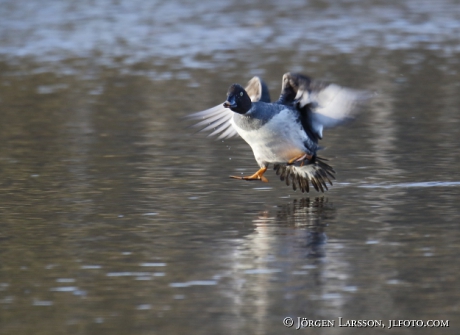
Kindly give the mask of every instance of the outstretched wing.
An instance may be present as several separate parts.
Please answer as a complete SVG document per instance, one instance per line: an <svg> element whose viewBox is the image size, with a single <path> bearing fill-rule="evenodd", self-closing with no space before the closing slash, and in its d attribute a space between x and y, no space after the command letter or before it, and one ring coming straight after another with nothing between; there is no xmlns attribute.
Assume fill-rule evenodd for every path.
<svg viewBox="0 0 460 335"><path fill-rule="evenodd" d="M256 76L250 80L245 88L246 91L251 99L252 102L256 102L260 101L262 102L269 103L271 102L268 88L264 81L260 78L260 77Z"/></svg>
<svg viewBox="0 0 460 335"><path fill-rule="evenodd" d="M201 121L192 126L202 128L200 132L212 131L208 136L218 135L218 139L222 139L234 137L238 134L231 124L231 120L233 116L234 112L228 108L223 107L223 103L218 105L206 110L189 115L187 118ZM260 77L253 77L248 83L245 89L251 99L252 102L260 101L270 103L270 95L267 87Z"/></svg>
<svg viewBox="0 0 460 335"><path fill-rule="evenodd" d="M338 85L319 81L313 81L309 77L299 74L286 73L283 77L282 90L279 103L288 104L294 104L305 119L304 126L309 126L309 131L313 133L318 139L322 138L323 129L334 127L354 118L361 105L368 100L371 96L369 92L356 90L342 87Z"/></svg>

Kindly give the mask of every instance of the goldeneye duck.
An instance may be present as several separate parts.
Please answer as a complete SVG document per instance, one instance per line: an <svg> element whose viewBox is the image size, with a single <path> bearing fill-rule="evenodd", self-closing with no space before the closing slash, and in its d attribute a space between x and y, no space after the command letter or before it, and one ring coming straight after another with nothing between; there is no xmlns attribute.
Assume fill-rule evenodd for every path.
<svg viewBox="0 0 460 335"><path fill-rule="evenodd" d="M227 93L227 98L224 103L204 111L189 115L194 119L203 119L194 126L203 127L202 131L214 130L209 136L217 135L221 138L228 138L239 135L250 145L260 169L251 176L229 176L235 179L269 181L264 175L269 165L273 164L277 174L289 185L291 180L294 191L298 187L303 192L308 192L310 183L318 191L328 190L327 182L332 185L331 179L335 179L335 170L316 154L320 148L318 142L323 136L323 129L336 126L351 118L357 106L368 98L368 93L341 87L337 85L313 80L301 74L283 74L281 94L277 102L271 103L267 85L258 77L252 78L244 89L239 83L231 85Z"/></svg>

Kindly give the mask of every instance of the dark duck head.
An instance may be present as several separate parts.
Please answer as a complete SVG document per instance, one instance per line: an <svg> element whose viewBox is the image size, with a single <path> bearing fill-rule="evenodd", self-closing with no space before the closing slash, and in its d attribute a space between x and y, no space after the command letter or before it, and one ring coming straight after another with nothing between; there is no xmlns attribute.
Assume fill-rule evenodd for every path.
<svg viewBox="0 0 460 335"><path fill-rule="evenodd" d="M227 95L227 101L224 102L223 106L230 109L234 112L241 114L246 114L250 110L252 106L252 102L249 96L245 90L241 85L237 84L232 84L228 90Z"/></svg>

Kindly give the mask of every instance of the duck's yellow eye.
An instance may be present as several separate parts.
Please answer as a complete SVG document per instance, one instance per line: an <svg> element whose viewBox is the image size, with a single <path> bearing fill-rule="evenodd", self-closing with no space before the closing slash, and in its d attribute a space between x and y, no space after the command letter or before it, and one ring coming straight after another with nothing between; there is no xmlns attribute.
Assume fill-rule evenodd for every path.
<svg viewBox="0 0 460 335"><path fill-rule="evenodd" d="M240 92L240 96L243 96L243 92Z"/></svg>

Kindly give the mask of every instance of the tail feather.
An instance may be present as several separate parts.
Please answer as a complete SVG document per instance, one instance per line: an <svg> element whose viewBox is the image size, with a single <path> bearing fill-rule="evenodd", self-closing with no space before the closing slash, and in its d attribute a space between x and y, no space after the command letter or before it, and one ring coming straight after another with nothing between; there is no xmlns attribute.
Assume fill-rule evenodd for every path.
<svg viewBox="0 0 460 335"><path fill-rule="evenodd" d="M280 164L274 164L274 169L279 176L281 181L285 181L289 187L291 183L294 190L300 189L302 193L310 191L310 183L317 192L324 192L328 190L328 185L332 186L333 184L331 180L335 180L335 172L333 168L324 161L328 160L319 157L315 157L303 166Z"/></svg>

